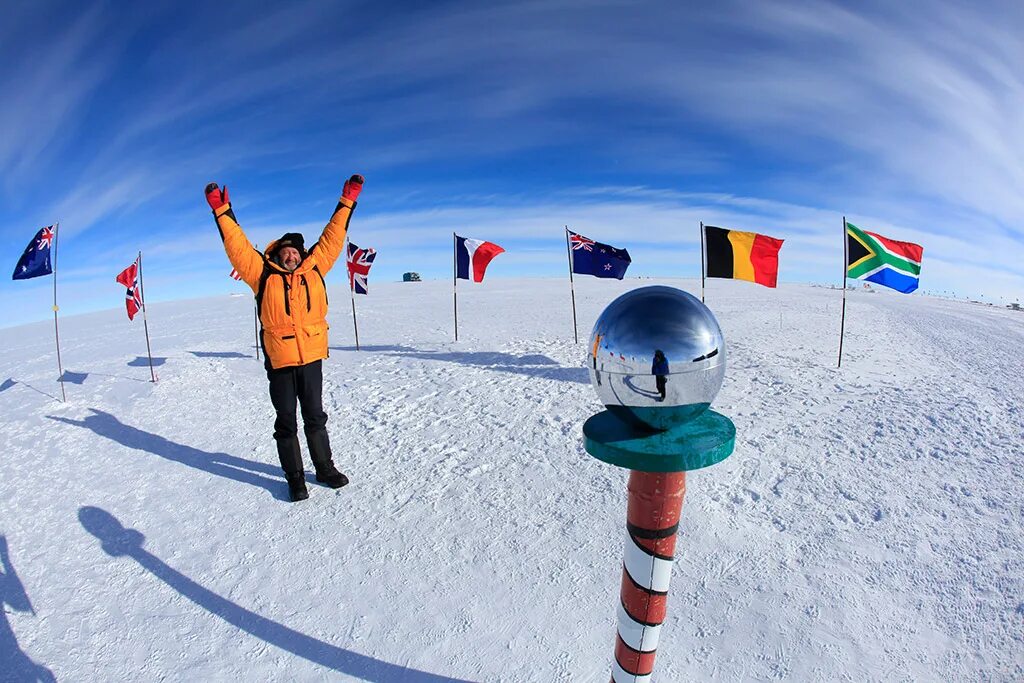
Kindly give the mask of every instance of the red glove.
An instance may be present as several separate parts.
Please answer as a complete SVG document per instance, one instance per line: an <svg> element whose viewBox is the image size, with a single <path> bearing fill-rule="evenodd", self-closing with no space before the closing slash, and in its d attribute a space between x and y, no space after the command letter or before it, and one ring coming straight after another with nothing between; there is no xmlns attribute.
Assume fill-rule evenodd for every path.
<svg viewBox="0 0 1024 683"><path fill-rule="evenodd" d="M205 192L207 200L212 209L216 211L226 204L230 203L227 187L220 189L216 183L210 183L205 187Z"/></svg>
<svg viewBox="0 0 1024 683"><path fill-rule="evenodd" d="M361 191L364 180L363 176L356 174L346 181L343 188L342 197L350 200L355 203Z"/></svg>

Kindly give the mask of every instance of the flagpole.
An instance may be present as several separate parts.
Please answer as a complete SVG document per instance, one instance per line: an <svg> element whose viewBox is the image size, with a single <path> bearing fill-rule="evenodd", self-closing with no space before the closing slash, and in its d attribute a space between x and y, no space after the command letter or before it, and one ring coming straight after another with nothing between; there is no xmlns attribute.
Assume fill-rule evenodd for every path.
<svg viewBox="0 0 1024 683"><path fill-rule="evenodd" d="M153 364L149 335L148 330L148 324L145 300L145 288L143 283L142 266L142 255L140 250L138 257L138 261L139 265L138 269L140 296L144 320L144 326L147 348L147 352L151 373L151 380L154 384L157 380Z"/></svg>
<svg viewBox="0 0 1024 683"><path fill-rule="evenodd" d="M349 268L350 290L350 296L351 300L355 337L356 351L360 350L356 312L354 292L354 276L353 271ZM347 267L350 268L349 257L349 242L346 238L346 245L345 250L347 262Z"/></svg>
<svg viewBox="0 0 1024 683"><path fill-rule="evenodd" d="M254 322L255 344L255 356L257 361L259 361L260 347L259 320L259 313L258 306L254 296ZM258 253L258 245L254 244L254 248Z"/></svg>
<svg viewBox="0 0 1024 683"><path fill-rule="evenodd" d="M61 357L60 351L59 338L58 312L59 308L57 302L57 244L59 233L59 221L54 224L53 257L53 285L54 297L53 308L55 328L55 335L56 351L59 374L58 378L61 388L63 401L66 402L66 394L65 390Z"/></svg>
<svg viewBox="0 0 1024 683"><path fill-rule="evenodd" d="M705 268L706 270L705 261L705 232L703 223L701 220L700 225L701 253L701 302L705 302Z"/></svg>
<svg viewBox="0 0 1024 683"><path fill-rule="evenodd" d="M578 343L577 317L575 303L573 272L573 257L569 237L569 231L567 225L565 227L565 233L567 248L569 267L569 272L572 308L573 317L574 343Z"/></svg>
<svg viewBox="0 0 1024 683"><path fill-rule="evenodd" d="M457 303L457 237L455 232L453 230L453 295L454 319L455 341L458 342L458 326Z"/></svg>
<svg viewBox="0 0 1024 683"><path fill-rule="evenodd" d="M847 226L845 216L843 216L843 241L844 249L843 272L841 283L842 291L841 324L839 350L837 368L841 368L842 354L845 325L846 291L846 280L848 272L848 252L849 246L847 236Z"/></svg>

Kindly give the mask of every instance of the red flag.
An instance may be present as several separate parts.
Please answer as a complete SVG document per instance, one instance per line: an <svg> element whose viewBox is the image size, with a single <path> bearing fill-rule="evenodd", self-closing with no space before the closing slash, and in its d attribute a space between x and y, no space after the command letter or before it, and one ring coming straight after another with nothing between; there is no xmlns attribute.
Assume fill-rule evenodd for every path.
<svg viewBox="0 0 1024 683"><path fill-rule="evenodd" d="M237 271L236 269L232 268L228 276L235 280L240 280L241 276Z"/></svg>
<svg viewBox="0 0 1024 683"><path fill-rule="evenodd" d="M138 277L139 259L134 262L116 277L116 281L126 287L126 303L127 315L131 321L143 305L141 291L138 285Z"/></svg>

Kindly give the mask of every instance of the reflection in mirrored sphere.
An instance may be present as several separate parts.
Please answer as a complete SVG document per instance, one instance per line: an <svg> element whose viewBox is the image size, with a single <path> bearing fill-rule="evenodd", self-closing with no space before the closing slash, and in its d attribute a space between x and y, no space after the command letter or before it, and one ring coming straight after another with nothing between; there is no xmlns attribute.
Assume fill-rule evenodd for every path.
<svg viewBox="0 0 1024 683"><path fill-rule="evenodd" d="M665 286L648 286L625 293L608 305L596 322L589 341L587 362L593 386L603 404L620 418L637 425L664 431L695 418L707 409L721 388L726 366L724 338L714 315L699 299L681 290Z"/></svg>

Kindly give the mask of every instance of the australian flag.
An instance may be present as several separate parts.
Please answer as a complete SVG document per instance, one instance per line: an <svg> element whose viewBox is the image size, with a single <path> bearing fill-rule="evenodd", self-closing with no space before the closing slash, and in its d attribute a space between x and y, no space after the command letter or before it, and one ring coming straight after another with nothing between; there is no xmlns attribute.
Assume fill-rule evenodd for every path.
<svg viewBox="0 0 1024 683"><path fill-rule="evenodd" d="M627 250L596 242L586 237L570 231L569 236L572 253L572 272L578 274L587 274L602 278L610 278L623 279L631 260Z"/></svg>
<svg viewBox="0 0 1024 683"><path fill-rule="evenodd" d="M41 229L28 245L18 262L12 276L13 280L27 279L52 274L51 249L55 236L55 226L49 226Z"/></svg>
<svg viewBox="0 0 1024 683"><path fill-rule="evenodd" d="M350 283L350 287L354 293L366 295L368 291L368 274L371 266L376 256L376 251L371 248L362 249L349 242L347 260Z"/></svg>

